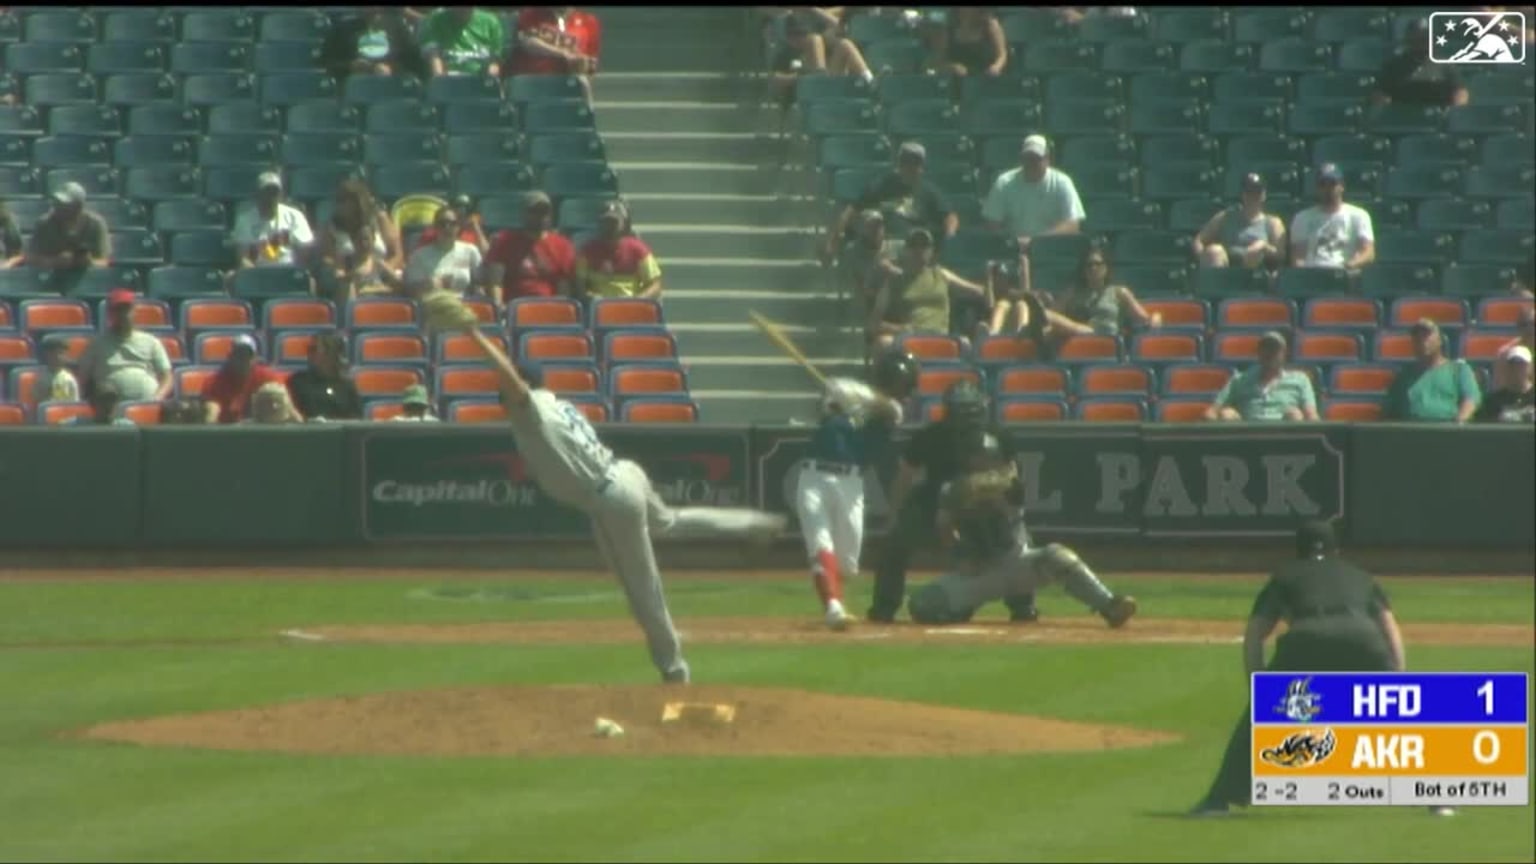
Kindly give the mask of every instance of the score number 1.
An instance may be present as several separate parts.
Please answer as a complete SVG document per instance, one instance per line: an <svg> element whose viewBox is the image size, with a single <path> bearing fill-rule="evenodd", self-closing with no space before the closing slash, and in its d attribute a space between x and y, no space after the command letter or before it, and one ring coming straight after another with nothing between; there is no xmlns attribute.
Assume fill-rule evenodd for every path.
<svg viewBox="0 0 1536 864"><path fill-rule="evenodd" d="M1494 712L1494 696L1493 681L1490 679L1484 682L1476 691L1476 695L1480 696L1484 699L1485 714L1492 716Z"/></svg>

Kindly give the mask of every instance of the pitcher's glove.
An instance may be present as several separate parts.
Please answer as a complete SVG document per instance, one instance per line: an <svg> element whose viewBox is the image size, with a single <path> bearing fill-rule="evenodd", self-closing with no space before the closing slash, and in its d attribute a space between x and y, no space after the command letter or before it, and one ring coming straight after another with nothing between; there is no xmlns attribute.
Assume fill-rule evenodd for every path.
<svg viewBox="0 0 1536 864"><path fill-rule="evenodd" d="M429 293L422 298L421 303L426 323L429 329L435 332L461 332L478 326L479 322L475 313L466 306L458 295L452 292L439 290Z"/></svg>

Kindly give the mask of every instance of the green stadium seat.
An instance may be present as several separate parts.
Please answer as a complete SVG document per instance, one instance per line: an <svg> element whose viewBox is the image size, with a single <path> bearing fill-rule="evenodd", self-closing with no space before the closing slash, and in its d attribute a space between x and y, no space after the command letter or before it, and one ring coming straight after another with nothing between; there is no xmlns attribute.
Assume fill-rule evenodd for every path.
<svg viewBox="0 0 1536 864"><path fill-rule="evenodd" d="M24 43L68 43L82 45L93 43L99 40L99 30L95 17L81 10L49 10L43 8L29 10L23 22Z"/></svg>
<svg viewBox="0 0 1536 864"><path fill-rule="evenodd" d="M1049 102L1100 101L1123 100L1126 94L1125 81L1121 76L1103 72L1086 70L1063 71L1046 78L1046 97Z"/></svg>
<svg viewBox="0 0 1536 864"><path fill-rule="evenodd" d="M353 163L325 163L323 164L301 164L292 169L288 183L288 190L290 198L303 201L330 199L340 182L361 173Z"/></svg>
<svg viewBox="0 0 1536 864"><path fill-rule="evenodd" d="M1293 104L1288 112L1286 133L1293 136L1306 137L1317 137L1355 134L1360 130L1364 120L1364 109L1357 105L1313 104Z"/></svg>
<svg viewBox="0 0 1536 864"><path fill-rule="evenodd" d="M1528 195L1523 198L1508 199L1498 202L1496 210L1496 226L1502 229L1523 229L1528 231L1536 227L1536 200Z"/></svg>
<svg viewBox="0 0 1536 864"><path fill-rule="evenodd" d="M1136 197L1139 184L1139 170L1134 167L1119 165L1092 165L1075 168L1071 176L1081 198L1122 196L1127 197Z"/></svg>
<svg viewBox="0 0 1536 864"><path fill-rule="evenodd" d="M51 190L70 182L79 183L92 196L120 195L122 178L114 169L103 167L75 167L73 168L56 168L47 171L44 176L44 188Z"/></svg>
<svg viewBox="0 0 1536 864"><path fill-rule="evenodd" d="M838 170L833 173L830 188L831 198L841 204L851 204L862 196L874 182L888 173L889 169L881 167L868 167L866 168L847 168Z"/></svg>
<svg viewBox="0 0 1536 864"><path fill-rule="evenodd" d="M405 76L353 75L346 79L341 96L343 102L351 105L366 106L377 103L407 100L420 100L423 96L423 86L419 80L413 77ZM325 96L315 96L317 100Z"/></svg>
<svg viewBox="0 0 1536 864"><path fill-rule="evenodd" d="M1466 83L1470 103L1481 105L1530 105L1536 102L1536 79L1527 72L1514 72L1492 71L1469 79Z"/></svg>
<svg viewBox="0 0 1536 864"><path fill-rule="evenodd" d="M889 107L886 118L886 128L895 139L902 140L915 135L930 134L956 128L960 117L960 110L947 99L929 99L899 103Z"/></svg>
<svg viewBox="0 0 1536 864"><path fill-rule="evenodd" d="M260 100L263 104L289 106L311 101L336 98L339 94L336 80L329 73L315 69L264 74L260 79Z"/></svg>
<svg viewBox="0 0 1536 864"><path fill-rule="evenodd" d="M256 100L258 96L257 79L252 75L244 73L209 73L189 75L182 81L182 103L191 106L211 106L238 101Z"/></svg>
<svg viewBox="0 0 1536 864"><path fill-rule="evenodd" d="M1349 293L1349 278L1347 273L1341 269L1310 267L1288 267L1279 270L1276 285L1276 292L1283 297L1293 298L1333 296Z"/></svg>
<svg viewBox="0 0 1536 864"><path fill-rule="evenodd" d="M149 214L145 205L139 201L116 196L106 195L97 197L90 202L92 209L96 210L111 227L126 229L143 229L149 226Z"/></svg>
<svg viewBox="0 0 1536 864"><path fill-rule="evenodd" d="M1189 237L1182 233L1169 231L1129 231L1121 234L1114 243L1114 259L1118 262L1131 263L1187 264L1191 256Z"/></svg>
<svg viewBox="0 0 1536 864"><path fill-rule="evenodd" d="M24 168L33 164L30 151L32 139L24 136L0 136L0 165L20 167ZM20 224L29 224L23 220Z"/></svg>
<svg viewBox="0 0 1536 864"><path fill-rule="evenodd" d="M170 46L170 68L173 73L184 75L201 75L223 73L243 73L250 70L252 63L252 50L249 45L227 42L181 42Z"/></svg>
<svg viewBox="0 0 1536 864"><path fill-rule="evenodd" d="M863 55L869 67L883 74L910 74L919 72L924 62L926 53L922 45L910 37L877 41L863 48Z"/></svg>
<svg viewBox="0 0 1536 864"><path fill-rule="evenodd" d="M151 73L126 73L107 76L102 85L102 100L105 104L117 106L131 106L170 102L175 100L177 93L176 79L168 74L155 72Z"/></svg>
<svg viewBox="0 0 1536 864"><path fill-rule="evenodd" d="M29 106L46 107L65 105L90 105L96 103L99 97L95 78L86 74L64 73L49 73L26 76L24 83L24 100Z"/></svg>
<svg viewBox="0 0 1536 864"><path fill-rule="evenodd" d="M1230 17L1226 10L1215 8L1186 9L1158 9L1152 20L1152 34L1156 39L1176 43L1185 43L1205 40L1222 41L1228 39L1230 32Z"/></svg>
<svg viewBox="0 0 1536 864"><path fill-rule="evenodd" d="M1326 71L1333 67L1333 47L1304 37L1290 37L1264 42L1260 47L1259 69L1265 71L1292 74L1300 74Z"/></svg>
<svg viewBox="0 0 1536 864"><path fill-rule="evenodd" d="M1464 167L1476 160L1477 143L1472 136L1431 133L1404 136L1397 141L1397 164L1405 166L1441 167Z"/></svg>
<svg viewBox="0 0 1536 864"><path fill-rule="evenodd" d="M318 45L324 40L330 28L330 21L325 15L312 11L286 11L264 14L261 19L258 32L260 43L285 42L308 43Z"/></svg>
<svg viewBox="0 0 1536 864"><path fill-rule="evenodd" d="M443 104L443 131L450 135L459 134L484 134L496 132L516 133L521 129L519 114L515 106L504 102L488 100L453 102ZM550 132L532 132L533 135L540 135L595 132L595 128L554 131Z"/></svg>
<svg viewBox="0 0 1536 864"><path fill-rule="evenodd" d="M875 95L883 105L889 106L906 102L930 100L949 100L955 92L955 79L948 75L916 74L892 74L882 76L876 80ZM855 20L866 16L857 16Z"/></svg>
<svg viewBox="0 0 1536 864"><path fill-rule="evenodd" d="M33 197L42 194L40 174L32 167L12 166L0 166L0 197L9 198Z"/></svg>
<svg viewBox="0 0 1536 864"><path fill-rule="evenodd" d="M1132 75L1128 78L1131 101L1204 100L1212 95L1212 80L1204 75L1190 72L1172 71L1150 71Z"/></svg>
<svg viewBox="0 0 1536 864"><path fill-rule="evenodd" d="M1247 102L1284 103L1290 100L1293 94L1292 77L1287 73L1271 71L1230 71L1216 75L1211 79L1213 97L1217 104Z"/></svg>
<svg viewBox="0 0 1536 864"><path fill-rule="evenodd" d="M499 193L512 195L533 190L536 186L533 173L527 166L513 163L479 164L462 166L458 171L454 185L457 192L475 197L484 194L484 190L495 190Z"/></svg>
<svg viewBox="0 0 1536 864"><path fill-rule="evenodd" d="M1000 22L1003 26L1005 37L1010 44L1049 39L1062 39L1072 36L1071 28L1056 15L1053 10L1045 7L1005 7L1000 13Z"/></svg>
<svg viewBox="0 0 1536 864"><path fill-rule="evenodd" d="M49 136L33 142L31 164L41 168L74 167L111 167L113 163L112 152L107 140L97 137L73 136Z"/></svg>
<svg viewBox="0 0 1536 864"><path fill-rule="evenodd" d="M1366 297L1383 298L1402 296L1418 296L1435 292L1439 284L1436 268L1440 260L1426 260L1418 262L1382 261L1380 257L1384 238L1378 236L1378 261L1362 270L1359 285L1359 292Z"/></svg>
<svg viewBox="0 0 1536 864"><path fill-rule="evenodd" d="M252 69L259 74L266 75L297 70L313 69L320 66L321 50L318 44L306 42L282 41L270 42L264 41L254 46ZM392 80L416 82L416 79L403 76L352 76L347 83L358 80Z"/></svg>
<svg viewBox="0 0 1536 864"><path fill-rule="evenodd" d="M453 179L445 168L438 162L420 162L416 163L399 163L377 166L369 172L369 181L377 198L390 202L409 195L426 194L446 198L452 195L454 186ZM471 185L466 183L465 187L473 190L477 194L488 188L506 188L510 190L511 186ZM466 166L465 172L482 166ZM490 166L500 168L504 166Z"/></svg>
<svg viewBox="0 0 1536 864"><path fill-rule="evenodd" d="M247 165L272 166L277 159L279 139L276 135L245 135L211 135L203 139L198 145L198 164L205 168L217 168Z"/></svg>
<svg viewBox="0 0 1536 864"><path fill-rule="evenodd" d="M1179 51L1175 43L1126 40L1106 43L1102 47L1100 64L1104 71L1123 74L1136 73L1157 73L1178 69Z"/></svg>
<svg viewBox="0 0 1536 864"><path fill-rule="evenodd" d="M1438 232L1453 232L1478 228L1491 227L1493 219L1493 208L1488 202L1449 198L1437 198L1420 202L1416 210L1416 227L1420 230Z"/></svg>
<svg viewBox="0 0 1536 864"><path fill-rule="evenodd" d="M1069 70L1093 70L1099 68L1099 46L1074 40L1057 39L1053 40L1030 41L1023 49L1023 71L1032 74L1045 74Z"/></svg>
<svg viewBox="0 0 1536 864"><path fill-rule="evenodd" d="M257 35L255 18L245 11L230 10L189 12L182 16L180 38L186 42L216 42L253 43Z"/></svg>
<svg viewBox="0 0 1536 864"><path fill-rule="evenodd" d="M1374 75L1379 72L1385 62L1392 54L1391 42L1374 36L1345 41L1337 47L1337 69L1342 72L1354 72Z"/></svg>
<svg viewBox="0 0 1536 864"><path fill-rule="evenodd" d="M1304 104L1328 104L1361 105L1367 102L1375 85L1375 75L1360 72L1322 71L1299 76L1296 80L1296 100Z"/></svg>
<svg viewBox="0 0 1536 864"><path fill-rule="evenodd" d="M1461 193L1463 182L1462 172L1458 169L1435 165L1427 166L1412 165L1392 167L1388 172L1384 191L1389 196L1402 199L1449 198Z"/></svg>
<svg viewBox="0 0 1536 864"><path fill-rule="evenodd" d="M1506 295L1516 272L1512 267L1495 264L1469 264L1457 263L1445 268L1442 278L1442 292L1446 295L1477 298Z"/></svg>
<svg viewBox="0 0 1536 864"><path fill-rule="evenodd" d="M1309 159L1304 141L1284 137L1260 135L1229 138L1226 142L1227 164L1228 170L1239 170L1239 166L1253 163L1272 162L1305 163ZM1317 161L1339 161L1323 159Z"/></svg>
<svg viewBox="0 0 1536 864"><path fill-rule="evenodd" d="M1221 146L1218 140L1195 131L1179 131L1143 138L1139 148L1141 166L1145 169L1164 166L1191 165L1214 167L1218 164Z"/></svg>
<svg viewBox="0 0 1536 864"><path fill-rule="evenodd" d="M1446 114L1446 130L1454 134L1477 135L1498 135L1504 133L1529 133L1533 111L1531 105L1479 105L1474 103L1449 109Z"/></svg>
<svg viewBox="0 0 1536 864"><path fill-rule="evenodd" d="M1124 264L1115 266L1115 278L1132 289L1138 297L1161 297L1186 294L1188 290L1188 272L1183 266L1160 264Z"/></svg>
<svg viewBox="0 0 1536 864"><path fill-rule="evenodd" d="M1219 194L1220 173L1210 168L1196 165L1167 165L1155 167L1145 167L1142 174L1141 196L1150 200L1168 201L1194 196L1214 197Z"/></svg>
<svg viewBox="0 0 1536 864"><path fill-rule="evenodd" d="M354 163L362 160L363 146L359 137L348 133L293 133L283 136L280 143L280 157L283 164L296 167L304 165L334 163Z"/></svg>
<svg viewBox="0 0 1536 864"><path fill-rule="evenodd" d="M1362 195L1350 193L1351 200L1371 214L1373 223L1378 233L1385 228L1411 228L1413 224L1412 206L1407 202L1395 199L1373 197L1371 194Z"/></svg>
<svg viewBox="0 0 1536 864"><path fill-rule="evenodd" d="M150 203L181 198L193 198L201 194L203 187L201 170L189 164L163 164L126 168L124 187L125 194L134 199ZM190 149L190 140L159 136L141 140L149 142L176 142L184 144ZM134 139L126 139L119 144L125 144Z"/></svg>
<svg viewBox="0 0 1536 864"><path fill-rule="evenodd" d="M1504 198L1527 199L1536 187L1536 166L1519 164L1500 167L1486 165L1465 172L1464 194L1476 198Z"/></svg>
<svg viewBox="0 0 1536 864"><path fill-rule="evenodd" d="M502 84L498 79L488 76L445 76L432 79L426 82L424 97L434 104L449 106L459 103L499 102L503 100ZM568 79L558 76L524 76L511 79L514 83L534 79L561 82L554 85L544 84L544 89L559 86ZM526 83L521 85L526 94L545 95L546 91ZM584 98L584 93L577 91L574 95L565 98ZM523 102L556 100L524 98ZM569 84L562 85L568 88Z"/></svg>
<svg viewBox="0 0 1536 864"><path fill-rule="evenodd" d="M1109 136L1119 133L1124 126L1125 112L1123 105L1110 101L1071 101L1048 102L1043 124L1056 135L1100 135ZM1015 161L1017 161L1017 147L1015 147Z"/></svg>
<svg viewBox="0 0 1536 864"><path fill-rule="evenodd" d="M227 240L227 234L223 231L181 232L172 236L170 244L170 261L178 268L223 268L232 266L235 262L234 253ZM185 280L191 277L181 276Z"/></svg>
<svg viewBox="0 0 1536 864"><path fill-rule="evenodd" d="M1439 132L1445 123L1445 110L1438 107L1394 103L1382 106L1367 114L1364 125L1367 130L1378 134L1397 135L1430 134Z"/></svg>
<svg viewBox="0 0 1536 864"><path fill-rule="evenodd" d="M1165 102L1149 103L1144 102L1132 105L1129 114L1128 130L1137 135L1162 135L1175 134L1203 127L1203 118L1201 108L1197 103Z"/></svg>
<svg viewBox="0 0 1536 864"><path fill-rule="evenodd" d="M1084 201L1084 208L1087 214L1083 229L1086 234L1113 233L1129 230L1155 230L1164 227L1163 210L1159 202L1124 198L1109 198Z"/></svg>
<svg viewBox="0 0 1536 864"><path fill-rule="evenodd" d="M252 101L244 101L211 106L208 111L207 121L208 135L270 135L282 128L284 115L282 109Z"/></svg>
<svg viewBox="0 0 1536 864"><path fill-rule="evenodd" d="M1449 262L1455 252L1455 242L1450 233L1409 230L1383 232L1378 229L1376 236L1377 260L1382 263L1415 264L1443 264Z"/></svg>
<svg viewBox="0 0 1536 864"><path fill-rule="evenodd" d="M196 266L160 266L149 270L146 280L148 296L155 299L174 300L189 297L222 295L225 289L222 274L215 268Z"/></svg>
<svg viewBox="0 0 1536 864"><path fill-rule="evenodd" d="M946 197L965 196L973 196L978 193L980 181L978 173L968 165L937 166L933 164L931 158L925 174L925 179L932 184Z"/></svg>
<svg viewBox="0 0 1536 864"><path fill-rule="evenodd" d="M796 79L796 100L802 104L836 100L873 100L874 94L870 84L861 77L823 74L806 74ZM572 90L566 82L573 80L563 76L555 78L555 85L539 85L539 81L547 76L520 76L513 79L511 96L513 101L522 102L566 101L580 97L579 83ZM556 92L567 92L573 94L557 99Z"/></svg>
<svg viewBox="0 0 1536 864"><path fill-rule="evenodd" d="M984 268L988 262L1013 262L1017 260L1019 252L1016 242L1011 238L990 232L962 230L946 241L941 254L941 263L953 269Z"/></svg>
<svg viewBox="0 0 1536 864"><path fill-rule="evenodd" d="M101 20L101 37L104 43L156 43L167 45L176 42L178 38L176 18L160 9L150 8L129 8L108 12Z"/></svg>
<svg viewBox="0 0 1536 864"><path fill-rule="evenodd" d="M1047 235L1034 238L1030 246L1030 256L1032 264L1037 268L1047 270L1057 268L1076 270L1084 254L1092 242L1092 238L1084 234L1074 235Z"/></svg>
<svg viewBox="0 0 1536 864"><path fill-rule="evenodd" d="M1258 52L1252 44L1237 44L1221 40L1200 40L1186 43L1180 53L1179 68L1184 71L1216 75L1237 70L1254 69L1257 64Z"/></svg>
<svg viewBox="0 0 1536 864"><path fill-rule="evenodd" d="M23 137L40 137L45 134L46 128L41 113L34 107L23 105L0 105L0 134Z"/></svg>
<svg viewBox="0 0 1536 864"><path fill-rule="evenodd" d="M606 161L606 152L601 136L594 131L590 132L536 136L529 140L529 161L538 166L574 161L579 162L599 160ZM505 134L484 134L449 136L450 160L453 160L453 142L460 139L477 140L491 138L503 142L510 139Z"/></svg>
<svg viewBox="0 0 1536 864"><path fill-rule="evenodd" d="M1459 249L1461 262L1516 265L1523 265L1529 261L1536 247L1536 238L1528 231L1513 229L1484 229L1463 232L1460 236Z"/></svg>
<svg viewBox="0 0 1536 864"><path fill-rule="evenodd" d="M1170 230L1192 234L1199 231L1216 213L1226 208L1228 204L1213 196L1200 198L1185 198L1167 203L1167 223L1165 227Z"/></svg>
<svg viewBox="0 0 1536 864"><path fill-rule="evenodd" d="M1351 134L1327 136L1314 140L1311 159L1311 164L1334 163L1342 165L1363 164L1384 164L1392 159L1391 139L1381 135Z"/></svg>
<svg viewBox="0 0 1536 864"><path fill-rule="evenodd" d="M964 107L961 113L962 124L967 134L978 137L994 135L1014 135L1021 138L1039 130L1042 118L1038 104L1025 101L972 102Z"/></svg>
<svg viewBox="0 0 1536 864"><path fill-rule="evenodd" d="M851 17L847 24L847 36L860 46L890 39L901 39L911 35L911 30L908 24L902 19L887 15L869 14L860 14Z"/></svg>
<svg viewBox="0 0 1536 864"><path fill-rule="evenodd" d="M154 231L166 234L182 231L209 230L225 230L229 225L229 215L224 206L216 202L184 198L161 201L155 204L150 224Z"/></svg>
<svg viewBox="0 0 1536 864"><path fill-rule="evenodd" d="M1531 135L1522 133L1497 134L1482 141L1481 160L1484 165L1497 166L1536 164L1536 140Z"/></svg>
<svg viewBox="0 0 1536 864"><path fill-rule="evenodd" d="M154 267L164 263L165 254L159 239L154 232L146 230L114 230L111 235L112 261L116 267Z"/></svg>
<svg viewBox="0 0 1536 864"><path fill-rule="evenodd" d="M24 42L4 46L5 68L12 73L25 76L49 73L79 73L85 70L86 49L82 46L65 42Z"/></svg>
<svg viewBox="0 0 1536 864"><path fill-rule="evenodd" d="M884 136L873 134L861 135L830 136L820 140L818 147L818 165L824 169L865 166L885 166L891 164L894 154L891 144Z"/></svg>
<svg viewBox="0 0 1536 864"><path fill-rule="evenodd" d="M1309 20L1307 15L1292 8L1279 7L1270 9L1244 10L1237 11L1232 18L1232 40L1241 43L1268 43L1278 39L1303 37L1307 35Z"/></svg>
<svg viewBox="0 0 1536 864"><path fill-rule="evenodd" d="M543 172L541 189L554 198L577 197L616 197L619 192L619 180L612 170L600 163L564 164L552 165Z"/></svg>
<svg viewBox="0 0 1536 864"><path fill-rule="evenodd" d="M965 76L960 82L961 102L967 104L977 102L999 100L1009 101L1018 100L1040 100L1043 96L1042 88L1038 77L1018 77L1010 75L998 76L973 76Z"/></svg>
<svg viewBox="0 0 1536 864"><path fill-rule="evenodd" d="M436 135L442 126L441 108L434 104L418 100L398 100L373 104L366 107L364 126L366 132L377 133Z"/></svg>
<svg viewBox="0 0 1536 864"><path fill-rule="evenodd" d="M1078 38L1088 42L1105 43L1134 40L1144 42L1147 38L1150 28L1146 19L1140 15L1129 16L1119 15L1092 15L1084 18L1078 25Z"/></svg>
<svg viewBox="0 0 1536 864"><path fill-rule="evenodd" d="M873 103L861 100L825 100L806 104L801 110L803 132L810 137L817 138L828 136L879 132L880 128L880 114ZM895 108L909 108L907 104Z"/></svg>
<svg viewBox="0 0 1536 864"><path fill-rule="evenodd" d="M1193 284L1193 292L1198 297L1224 301L1228 298L1253 296L1261 293L1268 287L1260 271L1243 268L1230 268L1200 268L1194 271Z"/></svg>
<svg viewBox="0 0 1536 864"><path fill-rule="evenodd" d="M1256 101L1218 103L1210 106L1207 127L1213 135L1224 136L1250 135L1268 132L1276 136L1281 135L1285 127L1285 110L1282 104Z"/></svg>
<svg viewBox="0 0 1536 864"><path fill-rule="evenodd" d="M270 166L258 164L245 164L203 169L203 190L206 197L223 202L239 202L249 200L257 189L257 179L261 173L271 170Z"/></svg>
<svg viewBox="0 0 1536 864"><path fill-rule="evenodd" d="M1140 158L1136 139L1124 134L1076 137L1057 142L1055 161L1062 166L1080 164L1108 164L1115 165L1136 164ZM988 147L1005 142L1011 151L1012 164L1008 167L1017 166L1019 159L1019 141L1012 138L988 140Z"/></svg>
<svg viewBox="0 0 1536 864"><path fill-rule="evenodd" d="M1390 33L1389 18L1382 10L1370 8L1338 8L1324 7L1318 10L1312 23L1311 37L1322 42L1345 42L1367 36L1387 37Z"/></svg>

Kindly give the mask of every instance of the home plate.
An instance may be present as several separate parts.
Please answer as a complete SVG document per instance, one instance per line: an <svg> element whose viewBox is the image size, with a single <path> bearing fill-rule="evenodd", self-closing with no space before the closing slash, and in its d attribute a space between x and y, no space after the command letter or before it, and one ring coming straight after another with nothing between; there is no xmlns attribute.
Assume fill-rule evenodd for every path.
<svg viewBox="0 0 1536 864"><path fill-rule="evenodd" d="M321 635L297 629L282 630L280 635L291 639L303 641L324 641L325 637Z"/></svg>

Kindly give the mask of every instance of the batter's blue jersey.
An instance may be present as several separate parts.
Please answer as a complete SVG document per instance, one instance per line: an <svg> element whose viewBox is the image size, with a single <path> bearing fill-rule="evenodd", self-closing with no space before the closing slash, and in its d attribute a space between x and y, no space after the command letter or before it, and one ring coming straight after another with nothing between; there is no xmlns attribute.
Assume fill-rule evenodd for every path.
<svg viewBox="0 0 1536 864"><path fill-rule="evenodd" d="M890 424L878 419L871 419L862 424L856 424L847 414L835 414L824 417L813 436L808 457L814 461L862 467L876 465L890 445L893 430Z"/></svg>

